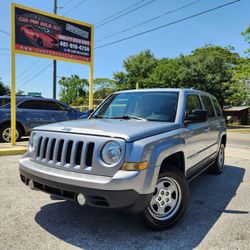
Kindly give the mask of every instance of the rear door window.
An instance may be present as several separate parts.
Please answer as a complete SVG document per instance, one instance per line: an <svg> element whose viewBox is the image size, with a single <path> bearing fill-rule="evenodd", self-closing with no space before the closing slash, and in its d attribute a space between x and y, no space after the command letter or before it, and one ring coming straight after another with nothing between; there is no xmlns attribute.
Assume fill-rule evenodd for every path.
<svg viewBox="0 0 250 250"><path fill-rule="evenodd" d="M66 111L66 107L63 105L57 102L52 101L34 100L29 100L22 102L18 107L18 108L23 109L31 109L42 110L59 111Z"/></svg>
<svg viewBox="0 0 250 250"><path fill-rule="evenodd" d="M62 104L57 102L49 101L50 106L50 110L61 111L67 111L67 107L63 105Z"/></svg>
<svg viewBox="0 0 250 250"><path fill-rule="evenodd" d="M51 101L42 101L41 104L41 109L46 110L56 111L60 111L61 110L59 105L56 104L58 103Z"/></svg>
<svg viewBox="0 0 250 250"><path fill-rule="evenodd" d="M211 101L209 97L207 96L201 96L202 100L203 103L205 108L208 112L208 117L210 118L215 117L215 112Z"/></svg>
<svg viewBox="0 0 250 250"><path fill-rule="evenodd" d="M216 98L214 97L211 98L211 99L217 114L217 116L221 117L222 115L222 111L220 106Z"/></svg>
<svg viewBox="0 0 250 250"><path fill-rule="evenodd" d="M23 109L39 109L40 105L39 102L32 100L27 100L25 101L24 101L18 105L18 108Z"/></svg>

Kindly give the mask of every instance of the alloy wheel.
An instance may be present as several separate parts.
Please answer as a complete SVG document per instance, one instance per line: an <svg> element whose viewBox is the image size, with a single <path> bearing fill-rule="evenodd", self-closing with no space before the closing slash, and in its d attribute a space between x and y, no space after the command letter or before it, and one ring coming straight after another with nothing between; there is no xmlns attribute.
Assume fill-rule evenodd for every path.
<svg viewBox="0 0 250 250"><path fill-rule="evenodd" d="M11 128L5 128L3 131L2 136L3 140L7 142L10 142L11 138ZM16 132L16 139L19 137L19 133L17 129Z"/></svg>

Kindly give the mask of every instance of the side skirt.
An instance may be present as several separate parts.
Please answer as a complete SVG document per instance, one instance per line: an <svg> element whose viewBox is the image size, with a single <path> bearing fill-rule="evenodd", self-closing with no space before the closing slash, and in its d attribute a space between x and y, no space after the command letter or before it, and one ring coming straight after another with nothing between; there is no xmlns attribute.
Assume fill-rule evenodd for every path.
<svg viewBox="0 0 250 250"><path fill-rule="evenodd" d="M218 153L213 153L213 154L204 160L200 162L191 168L187 171L187 181L189 182L196 178L198 176L202 173L208 168L215 163L216 158L217 154Z"/></svg>

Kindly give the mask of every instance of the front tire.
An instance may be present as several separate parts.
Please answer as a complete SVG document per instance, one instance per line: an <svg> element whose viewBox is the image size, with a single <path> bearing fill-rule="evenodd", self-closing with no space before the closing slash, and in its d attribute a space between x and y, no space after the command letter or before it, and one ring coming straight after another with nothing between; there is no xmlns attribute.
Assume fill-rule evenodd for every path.
<svg viewBox="0 0 250 250"><path fill-rule="evenodd" d="M5 124L7 125L3 125L0 129L0 142L10 142L11 140L11 128L9 124ZM21 129L17 124L16 129L16 141L20 141L22 136L22 131Z"/></svg>
<svg viewBox="0 0 250 250"><path fill-rule="evenodd" d="M185 177L176 167L171 167L166 170L160 173L157 181L155 191L152 197L149 205L142 213L142 218L149 227L153 229L159 230L171 227L179 221L184 215L186 211L188 206L189 194L189 188Z"/></svg>

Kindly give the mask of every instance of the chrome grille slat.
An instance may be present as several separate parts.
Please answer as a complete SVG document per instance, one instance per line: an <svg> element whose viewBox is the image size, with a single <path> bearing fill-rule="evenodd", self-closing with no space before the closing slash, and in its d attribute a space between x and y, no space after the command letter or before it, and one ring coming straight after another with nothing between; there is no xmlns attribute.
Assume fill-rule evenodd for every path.
<svg viewBox="0 0 250 250"><path fill-rule="evenodd" d="M42 140L40 150L39 156L40 154L39 159L42 160L43 158L44 147L45 145L46 138L45 136Z"/></svg>
<svg viewBox="0 0 250 250"><path fill-rule="evenodd" d="M65 164L66 154L67 146L68 148L68 143L69 141L68 140L64 140L64 142L61 155L61 164L59 165L64 166Z"/></svg>
<svg viewBox="0 0 250 250"><path fill-rule="evenodd" d="M48 145L47 143L46 157L46 161L49 161L49 159L51 147L52 142L54 138L49 138Z"/></svg>
<svg viewBox="0 0 250 250"><path fill-rule="evenodd" d="M86 155L87 143L84 142L83 145L82 149L81 156L80 168L82 169L86 169L86 164L85 166L86 159Z"/></svg>
<svg viewBox="0 0 250 250"><path fill-rule="evenodd" d="M73 145L71 150L70 163L70 168L74 168L76 165L76 161L75 163L76 159L76 151L78 143L78 141L73 141Z"/></svg>
<svg viewBox="0 0 250 250"><path fill-rule="evenodd" d="M38 145L35 150L35 154L37 158L38 157L40 156L40 150L43 137L41 135L38 140Z"/></svg>
<svg viewBox="0 0 250 250"><path fill-rule="evenodd" d="M53 161L52 159L53 164L56 164L57 160L58 149L59 147L60 140L56 140L54 151L53 156Z"/></svg>

